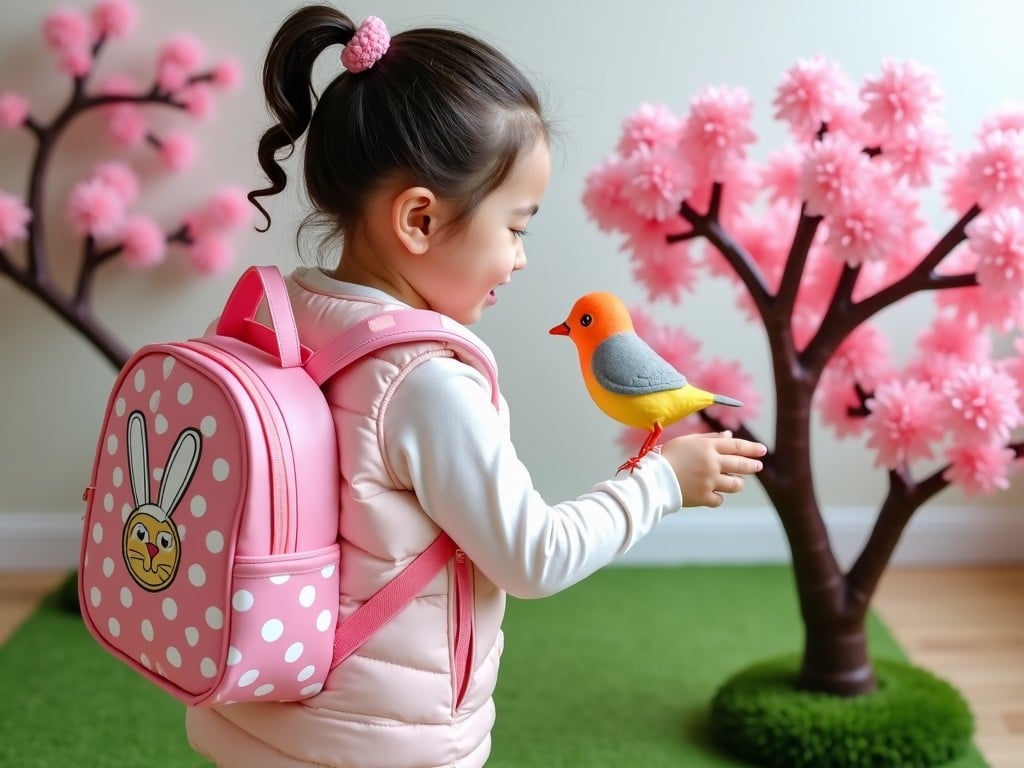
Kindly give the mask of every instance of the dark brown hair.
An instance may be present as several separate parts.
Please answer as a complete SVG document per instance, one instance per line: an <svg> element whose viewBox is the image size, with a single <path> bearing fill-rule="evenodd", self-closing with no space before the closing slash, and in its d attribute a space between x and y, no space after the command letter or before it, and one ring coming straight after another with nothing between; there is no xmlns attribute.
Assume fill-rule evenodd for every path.
<svg viewBox="0 0 1024 768"><path fill-rule="evenodd" d="M393 36L389 50L372 68L355 74L342 70L315 100L312 81L314 63L326 47L347 44L357 29L348 16L328 5L309 5L289 15L271 42L262 74L267 105L278 122L261 135L257 158L271 185L249 192L249 200L264 214L269 229L271 217L257 198L282 192L288 177L278 161L278 152L291 150L306 131L303 169L307 194L314 210L309 220L328 225L330 236L344 235L360 222L367 198L381 183L396 180L430 188L439 198L459 203L456 224L464 220L487 194L502 184L520 155L551 135L536 92L524 75L504 56L489 45L462 32L437 28L412 29Z"/></svg>

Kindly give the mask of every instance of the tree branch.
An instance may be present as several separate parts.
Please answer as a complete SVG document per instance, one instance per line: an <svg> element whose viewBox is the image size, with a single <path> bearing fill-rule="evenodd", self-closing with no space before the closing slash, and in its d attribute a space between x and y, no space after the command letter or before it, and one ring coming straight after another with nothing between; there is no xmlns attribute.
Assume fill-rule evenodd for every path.
<svg viewBox="0 0 1024 768"><path fill-rule="evenodd" d="M797 225L778 290L777 299L785 314L791 317L811 247L819 225L823 219L819 216L807 216L805 204L801 209L800 218Z"/></svg>
<svg viewBox="0 0 1024 768"><path fill-rule="evenodd" d="M694 234L705 237L719 251L734 270L749 292L762 317L766 319L770 310L771 295L767 284L759 268L747 251L729 236L716 220L707 215L700 214L685 201L680 205L680 215L692 225ZM712 205L717 205L715 188L712 189ZM715 187L721 187L716 183Z"/></svg>
<svg viewBox="0 0 1024 768"><path fill-rule="evenodd" d="M848 592L858 600L870 601L890 560L902 534L914 513L932 497L951 484L945 476L951 465L947 464L917 483L910 478L907 466L889 472L889 491L877 517L870 535L859 556L847 575ZM1015 442L1007 445L1018 459L1024 456L1024 442Z"/></svg>
<svg viewBox="0 0 1024 768"><path fill-rule="evenodd" d="M840 343L859 325L891 305L919 291L958 288L977 284L975 279L968 275L936 275L934 270L966 237L965 228L982 211L978 205L973 205L945 234L914 269L902 278L859 302L851 302L841 310L829 310L817 332L801 354L802 358L812 373L819 374Z"/></svg>

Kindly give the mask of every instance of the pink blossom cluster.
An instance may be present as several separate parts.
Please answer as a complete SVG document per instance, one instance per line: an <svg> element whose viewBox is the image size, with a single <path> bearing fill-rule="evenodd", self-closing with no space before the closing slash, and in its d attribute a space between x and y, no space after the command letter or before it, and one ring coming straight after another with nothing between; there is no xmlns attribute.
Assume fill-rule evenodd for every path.
<svg viewBox="0 0 1024 768"><path fill-rule="evenodd" d="M1024 349L1018 344L1018 356L1001 361L993 361L991 339L961 324L953 313L943 313L918 336L917 353L902 372L886 367L879 358L872 378L872 353L867 346L842 348L830 367L817 397L825 421L841 436L866 432L867 446L876 452L876 466L896 469L914 461L932 459L938 446L945 443L946 479L973 494L988 494L1006 487L1015 468L1013 451L1005 447L1013 432L1024 424ZM852 384L859 384L868 400L861 402ZM857 410L866 406L869 414L863 419Z"/></svg>
<svg viewBox="0 0 1024 768"><path fill-rule="evenodd" d="M131 210L139 197L140 181L135 171L124 162L108 162L97 165L88 177L73 185L66 201L66 216L73 232L107 248L118 250L126 264L134 268L150 267L164 261L168 242L183 243L192 266L204 273L217 273L228 266L233 255L226 234L247 222L249 207L244 193L233 187L218 188L204 204L185 216L181 229L168 233L154 219ZM109 136L125 150L146 144L154 148L163 170L180 172L195 163L197 145L193 136L180 130L159 134L147 121L148 107L157 102L182 108L195 119L210 117L214 104L213 88L229 89L240 83L240 65L235 59L224 59L210 67L202 67L205 53L201 44L192 36L184 33L170 36L158 50L153 84L143 87L131 76L115 73L106 75L89 96L99 97ZM47 46L57 55L61 70L81 80L83 87L94 66L94 57L108 39L127 36L135 27L138 15L131 0L99 0L87 11L62 6L46 15L41 29ZM0 249L29 237L33 213L19 197L0 190ZM29 100L21 94L9 91L0 93L0 128L47 128L31 122Z"/></svg>
<svg viewBox="0 0 1024 768"><path fill-rule="evenodd" d="M57 56L60 68L71 76L84 77L90 70L93 63L93 51L97 42L108 37L121 37L127 35L134 27L136 20L135 6L128 0L99 0L88 14L78 9L63 7L50 12L45 18L43 26L44 40Z"/></svg>
<svg viewBox="0 0 1024 768"><path fill-rule="evenodd" d="M0 249L4 248L12 243L23 240L28 237L28 225L32 217L32 212L19 197L0 190Z"/></svg>
<svg viewBox="0 0 1024 768"><path fill-rule="evenodd" d="M87 178L74 185L68 198L68 218L74 232L108 243L120 242L124 262L134 268L147 268L162 262L165 257L168 237L157 222L149 216L130 213L130 207L138 198L139 182L135 173L123 163L110 162L99 165ZM234 187L219 188L200 208L184 217L189 262L201 273L211 274L223 271L231 263L232 251L225 234L244 224L250 212L244 192Z"/></svg>
<svg viewBox="0 0 1024 768"><path fill-rule="evenodd" d="M944 201L956 218L967 217L966 240L934 267L933 275L975 277L977 284L934 291L936 311L905 366L898 366L880 328L865 322L839 346L819 382L815 400L825 423L841 436L864 435L880 466L894 468L916 461L947 461L946 479L975 494L1004 488L1017 462L1007 444L1024 424L1024 342L1004 358L995 358L991 333L1020 332L1024 321L1024 104L1004 104L980 124L972 150L954 156L942 113L943 96L935 73L913 61L883 60L879 71L856 84L836 63L819 57L800 60L784 74L773 99L774 116L788 127L790 140L759 164L750 158L752 104L745 91L722 86L701 88L682 116L661 104L645 103L625 118L614 153L597 163L586 177L582 200L587 215L604 232L620 235L636 281L650 301L678 303L698 286L701 267L740 286L737 272L706 233L714 225L742 250L770 295L779 289L798 222L805 216L817 223L797 291L791 330L797 351L812 342L833 302L841 276L857 269L847 301L862 302L911 274L940 238L922 213L921 190L933 184L942 168ZM659 352L698 382L755 404L759 399L748 380L730 363L700 364L692 343L650 323L645 329ZM741 290L737 300L742 311L755 321L760 316L749 291ZM747 408L717 417L752 416ZM676 430L691 431L699 423L692 419Z"/></svg>
<svg viewBox="0 0 1024 768"><path fill-rule="evenodd" d="M231 186L225 186L218 189L197 209L185 217L186 225L191 241L187 249L188 258L193 268L204 274L217 274L223 272L231 263L233 251L226 235L250 221L251 209L243 189Z"/></svg>

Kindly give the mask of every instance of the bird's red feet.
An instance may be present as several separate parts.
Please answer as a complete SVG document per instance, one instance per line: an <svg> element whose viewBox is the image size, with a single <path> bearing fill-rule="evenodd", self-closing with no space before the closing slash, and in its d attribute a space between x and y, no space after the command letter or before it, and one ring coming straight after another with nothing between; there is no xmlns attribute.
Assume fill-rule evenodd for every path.
<svg viewBox="0 0 1024 768"><path fill-rule="evenodd" d="M660 452L660 446L653 445L649 446L644 445L636 456L629 459L620 466L618 468L617 472L621 472L627 468L631 475L635 469L639 464L642 458L652 451Z"/></svg>
<svg viewBox="0 0 1024 768"><path fill-rule="evenodd" d="M660 424L655 424L651 432L647 437L641 447L637 455L629 459L618 467L618 472L628 469L631 475L645 455L655 448L655 446L662 433L662 429Z"/></svg>
<svg viewBox="0 0 1024 768"><path fill-rule="evenodd" d="M617 472L619 472L628 469L631 475L638 465L643 456L642 454L631 458L618 467Z"/></svg>

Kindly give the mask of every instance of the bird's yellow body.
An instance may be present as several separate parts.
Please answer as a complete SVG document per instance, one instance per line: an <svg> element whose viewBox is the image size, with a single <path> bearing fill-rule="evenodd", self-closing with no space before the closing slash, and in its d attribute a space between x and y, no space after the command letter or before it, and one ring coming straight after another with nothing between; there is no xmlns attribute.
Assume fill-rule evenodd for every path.
<svg viewBox="0 0 1024 768"><path fill-rule="evenodd" d="M584 373L584 379L588 392L595 403L606 415L623 424L634 428L651 430L657 425L666 427L715 403L713 394L689 384L679 388L658 392L636 395L617 394L602 387L592 374Z"/></svg>
<svg viewBox="0 0 1024 768"><path fill-rule="evenodd" d="M597 406L611 418L630 427L649 430L650 434L637 454L619 468L635 468L642 457L653 448L665 427L712 405L740 406L738 401L703 390L688 383L684 376L663 359L636 334L627 309L618 297L609 293L590 293L578 299L566 321L550 330L552 334L569 336L576 346L586 389Z"/></svg>

